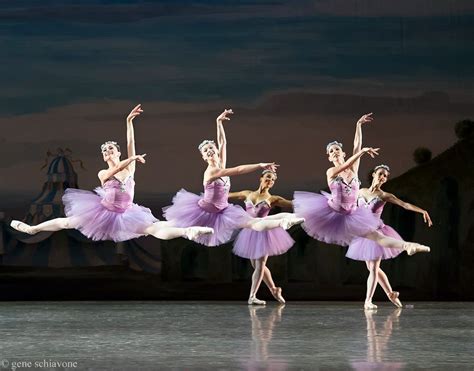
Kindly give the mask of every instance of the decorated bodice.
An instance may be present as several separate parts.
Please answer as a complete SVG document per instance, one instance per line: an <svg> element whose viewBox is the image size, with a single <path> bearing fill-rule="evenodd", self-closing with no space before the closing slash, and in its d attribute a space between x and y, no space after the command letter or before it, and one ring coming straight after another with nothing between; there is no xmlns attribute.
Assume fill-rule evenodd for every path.
<svg viewBox="0 0 474 371"><path fill-rule="evenodd" d="M363 207L370 208L371 211L380 218L383 211L384 205L385 207L386 202L381 199L377 196L374 197L368 201L366 201L364 197L359 197L357 201L358 207Z"/></svg>
<svg viewBox="0 0 474 371"><path fill-rule="evenodd" d="M357 177L352 178L351 182L346 183L342 177L336 177L330 184L329 186L331 193L328 203L331 208L338 212L345 213L351 213L357 206L357 197L360 185L360 182Z"/></svg>
<svg viewBox="0 0 474 371"><path fill-rule="evenodd" d="M199 200L199 206L205 210L209 212L218 212L228 207L228 197L231 185L229 177L222 177L215 180L204 185L204 193L202 199Z"/></svg>
<svg viewBox="0 0 474 371"><path fill-rule="evenodd" d="M269 203L265 200L263 200L255 204L248 198L243 202L245 202L245 206L247 213L251 215L253 217L266 217L269 213L271 209L271 207Z"/></svg>
<svg viewBox="0 0 474 371"><path fill-rule="evenodd" d="M108 209L115 212L123 212L128 209L132 205L134 196L134 189L135 183L133 177L129 176L123 181L121 181L114 177L109 178L103 185L100 189L99 188L102 199L101 203Z"/></svg>

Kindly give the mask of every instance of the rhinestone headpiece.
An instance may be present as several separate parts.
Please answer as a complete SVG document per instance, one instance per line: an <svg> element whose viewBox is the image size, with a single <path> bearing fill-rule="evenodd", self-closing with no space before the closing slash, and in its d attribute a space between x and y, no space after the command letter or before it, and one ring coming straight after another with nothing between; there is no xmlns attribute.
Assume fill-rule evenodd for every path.
<svg viewBox="0 0 474 371"><path fill-rule="evenodd" d="M274 174L277 178L277 174L276 172L271 170L272 169L265 169L261 174L261 176L263 176L268 173Z"/></svg>
<svg viewBox="0 0 474 371"><path fill-rule="evenodd" d="M198 146L198 150L201 151L201 150L205 145L209 144L213 144L215 147L215 142L212 140L205 140L201 142Z"/></svg>
<svg viewBox="0 0 474 371"><path fill-rule="evenodd" d="M375 172L379 169L384 169L388 172L390 172L390 168L389 166L384 164L379 164L381 165L377 165L374 169L373 172Z"/></svg>
<svg viewBox="0 0 474 371"><path fill-rule="evenodd" d="M111 144L117 147L118 150L119 148L119 144L118 146L117 142L113 141L106 141L106 142L102 144L100 148L101 148L101 151L105 151L104 150L107 146L107 145Z"/></svg>
<svg viewBox="0 0 474 371"><path fill-rule="evenodd" d="M326 147L326 151L327 153L329 152L329 148L333 145L338 145L342 150L343 146L342 143L341 143L337 141L333 141L329 143L328 143Z"/></svg>

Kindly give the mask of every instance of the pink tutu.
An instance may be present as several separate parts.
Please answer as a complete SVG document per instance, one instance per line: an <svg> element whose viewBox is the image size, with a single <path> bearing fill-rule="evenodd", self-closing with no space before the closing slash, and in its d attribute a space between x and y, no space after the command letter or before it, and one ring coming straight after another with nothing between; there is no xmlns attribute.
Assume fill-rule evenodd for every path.
<svg viewBox="0 0 474 371"><path fill-rule="evenodd" d="M264 231L255 231L251 229L245 228L238 235L234 243L233 253L238 256L249 259L258 259L265 256L271 256L284 254L292 247L295 242L288 233L282 227Z"/></svg>
<svg viewBox="0 0 474 371"><path fill-rule="evenodd" d="M214 233L200 236L195 241L207 246L216 246L227 243L233 239L241 227L251 218L241 207L231 204L219 211L207 211L198 204L202 197L182 189L174 196L171 206L163 208L163 216L175 226L180 227L188 227L193 226L210 227L214 229Z"/></svg>
<svg viewBox="0 0 474 371"><path fill-rule="evenodd" d="M145 228L158 221L152 214L150 209L143 207L133 203L129 204L124 211L113 211L105 207L102 201L105 193L102 188L95 189L98 194L88 191L70 188L65 191L62 199L65 206L65 215L70 218L74 226L86 236L94 240L112 240L116 242L124 241L143 236L143 232Z"/></svg>
<svg viewBox="0 0 474 371"><path fill-rule="evenodd" d="M374 241L362 237L358 237L351 242L346 254L346 257L354 260L367 261L377 260L380 258L383 260L390 259L396 257L404 251L400 249L386 248L381 246ZM394 238L403 241L402 237L392 228L386 225L383 225L377 230L386 236Z"/></svg>
<svg viewBox="0 0 474 371"><path fill-rule="evenodd" d="M293 203L295 214L299 217L305 218L305 222L301 225L307 234L316 239L323 242L345 246L349 245L352 240L356 237L364 236L370 232L377 230L380 224L380 220L368 209L364 208L356 208L346 213L336 211L328 205L328 197L311 192L295 191Z"/></svg>

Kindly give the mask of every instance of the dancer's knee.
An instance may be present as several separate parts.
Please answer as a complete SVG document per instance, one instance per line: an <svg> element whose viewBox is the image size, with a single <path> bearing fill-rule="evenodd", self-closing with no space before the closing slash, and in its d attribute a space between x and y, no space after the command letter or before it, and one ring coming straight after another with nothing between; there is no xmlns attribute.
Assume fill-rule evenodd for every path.
<svg viewBox="0 0 474 371"><path fill-rule="evenodd" d="M62 229L69 229L73 228L73 226L70 219L68 218L62 218L60 224Z"/></svg>
<svg viewBox="0 0 474 371"><path fill-rule="evenodd" d="M253 220L251 222L251 229L260 232L265 230L265 226L263 222L262 223L263 219L261 218L253 218Z"/></svg>
<svg viewBox="0 0 474 371"><path fill-rule="evenodd" d="M370 232L366 235L364 237L371 240L375 241L379 241L385 237L383 234L377 231L374 231Z"/></svg>
<svg viewBox="0 0 474 371"><path fill-rule="evenodd" d="M376 261L371 261L367 263L367 267L371 275L372 274L376 274L378 269L378 267L376 263Z"/></svg>

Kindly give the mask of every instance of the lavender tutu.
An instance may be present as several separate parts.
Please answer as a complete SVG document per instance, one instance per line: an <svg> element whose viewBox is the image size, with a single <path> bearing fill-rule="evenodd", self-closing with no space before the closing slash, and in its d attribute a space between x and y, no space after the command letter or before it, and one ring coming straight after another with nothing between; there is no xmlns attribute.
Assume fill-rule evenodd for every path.
<svg viewBox="0 0 474 371"><path fill-rule="evenodd" d="M357 194L359 187L359 182L354 178L351 182L347 183L339 177L330 183L331 194L324 196L317 193L296 191L294 194L293 204L296 216L305 218L305 222L301 225L307 234L314 238L323 242L345 246L349 245L352 240L357 237L363 236L377 229L380 224L380 220L373 215L371 211L365 208L357 208L356 201Z"/></svg>
<svg viewBox="0 0 474 371"><path fill-rule="evenodd" d="M349 259L364 261L378 260L380 258L384 260L396 257L404 251L400 249L385 248L374 241L361 237L355 239L351 242L346 255ZM377 197L367 202L361 197L358 200L358 207L370 210L375 216L379 218L380 224L378 231L384 235L390 237L403 241L402 237L391 227L384 224L381 218L381 216L385 202Z"/></svg>
<svg viewBox="0 0 474 371"><path fill-rule="evenodd" d="M200 226L205 227L210 227L214 229L214 234L202 235L195 239L195 241L207 246L216 246L227 243L234 238L238 231L251 217L240 207L229 203L227 200L230 187L230 180L225 176L205 185L204 194L200 196L182 189L175 195L170 206L163 208L163 216L175 226L180 227Z"/></svg>
<svg viewBox="0 0 474 371"><path fill-rule="evenodd" d="M234 243L233 253L238 256L249 259L258 259L267 256L281 255L289 250L293 245L295 241L291 237L283 228L276 228L264 231L255 231L245 227L238 235ZM271 209L270 205L265 201L260 202L255 206L248 198L245 202L247 213L253 217L264 217L268 215Z"/></svg>
<svg viewBox="0 0 474 371"><path fill-rule="evenodd" d="M72 188L66 189L62 199L65 206L65 213L67 217L71 219L71 223L86 236L94 240L111 240L118 242L133 239L144 235L143 230L158 220L154 217L149 209L133 203L134 185L134 178L128 177L123 183L116 178L112 178L105 182L103 186L95 189L96 193Z"/></svg>

